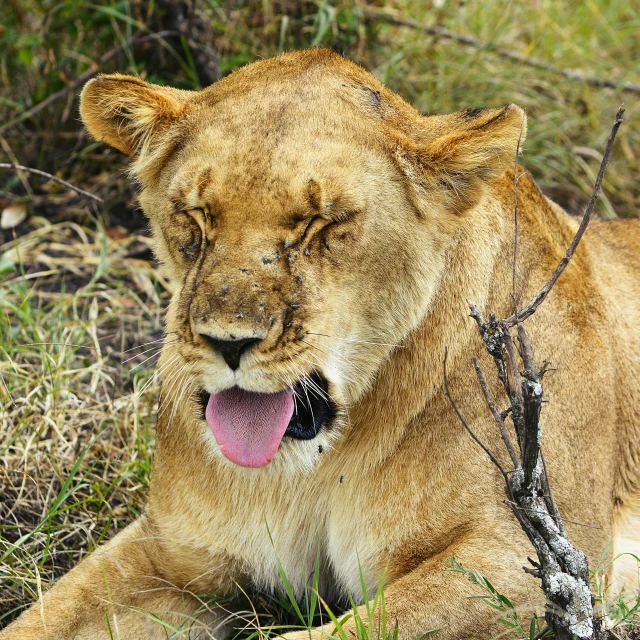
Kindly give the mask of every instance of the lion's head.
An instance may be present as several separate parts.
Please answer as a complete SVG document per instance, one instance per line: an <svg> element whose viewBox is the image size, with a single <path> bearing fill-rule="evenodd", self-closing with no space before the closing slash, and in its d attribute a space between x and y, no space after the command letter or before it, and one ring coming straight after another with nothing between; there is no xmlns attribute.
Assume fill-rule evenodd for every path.
<svg viewBox="0 0 640 640"><path fill-rule="evenodd" d="M424 117L363 69L326 49L311 49L251 64L198 93L151 85L131 76L109 75L90 80L82 92L81 115L91 134L132 157L132 171L141 186L140 202L151 223L158 253L175 287L167 318L168 339L164 354L165 392L183 415L188 412L219 454L244 467L262 467L274 459L310 467L345 425L346 410L370 388L382 363L421 321L435 294L455 232L481 201L487 185L512 164L523 121L522 110L512 105L499 110L467 111L444 116Z"/></svg>

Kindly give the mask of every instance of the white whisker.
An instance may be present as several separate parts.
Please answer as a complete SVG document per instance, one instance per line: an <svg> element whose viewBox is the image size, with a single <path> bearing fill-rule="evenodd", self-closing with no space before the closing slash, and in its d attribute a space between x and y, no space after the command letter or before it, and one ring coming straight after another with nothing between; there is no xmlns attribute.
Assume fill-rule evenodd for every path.
<svg viewBox="0 0 640 640"><path fill-rule="evenodd" d="M175 332L170 332L165 334L162 338L144 343L140 345L135 346L121 352L120 355L124 355L124 354L134 350L139 349L146 346L165 342L167 336L175 335Z"/></svg>
<svg viewBox="0 0 640 640"><path fill-rule="evenodd" d="M164 345L159 347L155 348L155 352L144 360L137 364L133 366L130 370L130 372L134 371L136 368L141 366L149 360L153 358L159 354L165 346ZM131 357L124 361L123 360L123 365L124 364L135 358L145 354L153 349L149 349L144 352ZM167 345L167 349L176 345L172 344Z"/></svg>
<svg viewBox="0 0 640 640"><path fill-rule="evenodd" d="M182 390L180 394L173 404L173 409L171 415L169 419L169 424L173 421L175 414L177 408L185 394L186 391L188 396L191 392L192 386L194 383L193 379L184 384L185 377L188 377L190 371L185 367L184 373L180 380L180 385L182 386Z"/></svg>
<svg viewBox="0 0 640 640"><path fill-rule="evenodd" d="M166 382L169 386L164 395L165 397L165 402L158 415L161 416L164 412L169 403L172 403L174 411L177 403L173 401L174 392L186 374L188 373L187 368L187 363L185 362L176 370L169 373ZM173 419L173 412L172 417Z"/></svg>
<svg viewBox="0 0 640 640"><path fill-rule="evenodd" d="M165 369L172 364L181 357L180 352L173 354L169 360L158 367L154 373L147 381L143 386L137 394L140 395L149 387L150 387L153 382L159 378L163 371Z"/></svg>
<svg viewBox="0 0 640 640"><path fill-rule="evenodd" d="M310 400L309 396L307 392L307 381L310 379L304 374L297 376L301 384L302 388L307 400L307 405L311 412L313 423L315 429L315 418L313 412L312 404ZM290 356L291 364L296 368L296 374L298 368L296 364Z"/></svg>
<svg viewBox="0 0 640 640"><path fill-rule="evenodd" d="M315 390L315 395L321 399L326 401L330 401L330 396L322 388L318 386L316 382L305 373L303 368L296 370L296 374L302 385L306 396L310 407L311 405L307 391L307 385L313 394ZM292 359L292 364L297 368L297 364ZM304 359L304 357L299 353L297 357ZM314 368L313 363L306 360Z"/></svg>

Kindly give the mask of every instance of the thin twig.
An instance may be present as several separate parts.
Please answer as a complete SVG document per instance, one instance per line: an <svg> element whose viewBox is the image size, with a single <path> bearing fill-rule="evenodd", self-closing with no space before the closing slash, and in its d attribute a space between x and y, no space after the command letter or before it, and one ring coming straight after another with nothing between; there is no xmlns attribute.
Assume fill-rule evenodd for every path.
<svg viewBox="0 0 640 640"><path fill-rule="evenodd" d="M518 174L518 160L524 127L526 119L526 109L523 109L523 113L514 162L513 194L514 198L514 234L513 257L512 280L512 294L514 314L517 315L516 279L517 273L517 260L518 238L518 200L517 196Z"/></svg>
<svg viewBox="0 0 640 640"><path fill-rule="evenodd" d="M465 419L462 415L457 406L450 393L448 382L446 366L448 354L448 348L445 348L445 353L443 361L443 370L445 393L455 412L461 422L467 431L480 447L482 448L493 463L499 470L503 476L506 482L508 482L508 477L505 471L497 459L484 443L480 440L469 426Z"/></svg>
<svg viewBox="0 0 640 640"><path fill-rule="evenodd" d="M42 176L55 181L78 193L94 200L102 204L103 199L80 188L49 173L36 169L12 163L0 163L0 169L12 169L20 171L24 171Z"/></svg>
<svg viewBox="0 0 640 640"><path fill-rule="evenodd" d="M493 53L501 57L512 60L530 67L561 75L569 79L583 82L591 86L602 88L611 88L640 94L640 84L629 82L624 82L588 76L580 70L561 68L534 58L529 57L508 49L496 48L473 37L457 33L442 27L419 24L411 20L400 18L365 8L364 15L369 18L382 20L390 24L412 28L439 37L456 41L462 44Z"/></svg>
<svg viewBox="0 0 640 640"><path fill-rule="evenodd" d="M578 230L565 255L548 281L529 304L517 313L504 320L506 326L513 326L531 316L546 297L570 261L587 227L600 192L602 182L607 169L614 141L621 123L625 109L621 106L618 110L606 147L591 197L588 203Z"/></svg>
<svg viewBox="0 0 640 640"><path fill-rule="evenodd" d="M474 356L473 362L482 391L488 406L499 428L502 439L506 447L513 464L516 469L520 467L520 463L514 447L503 419L494 402L489 392L483 372L477 359Z"/></svg>

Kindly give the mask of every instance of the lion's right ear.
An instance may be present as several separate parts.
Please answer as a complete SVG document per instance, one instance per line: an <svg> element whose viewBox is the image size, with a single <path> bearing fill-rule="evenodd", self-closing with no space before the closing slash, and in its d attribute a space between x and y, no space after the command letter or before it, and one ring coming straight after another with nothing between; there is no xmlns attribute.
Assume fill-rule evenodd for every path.
<svg viewBox="0 0 640 640"><path fill-rule="evenodd" d="M488 182L499 177L509 168L513 167L516 154L526 135L526 116L522 109L513 104L500 109L472 110L423 119L428 137L427 141L398 136L393 155L402 170L420 192L440 199L453 211L461 213L475 205L479 200Z"/></svg>
<svg viewBox="0 0 640 640"><path fill-rule="evenodd" d="M80 101L80 112L82 120L93 137L121 151L129 156L137 156L148 146L155 135L164 132L187 111L187 102L181 97L188 93L150 84L135 77L118 74L99 76L89 81L82 90Z"/></svg>

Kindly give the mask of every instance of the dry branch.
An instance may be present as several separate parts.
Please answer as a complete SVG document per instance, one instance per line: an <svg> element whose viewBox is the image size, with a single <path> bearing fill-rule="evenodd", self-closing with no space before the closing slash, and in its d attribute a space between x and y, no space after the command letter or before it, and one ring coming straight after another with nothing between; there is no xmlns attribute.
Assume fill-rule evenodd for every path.
<svg viewBox="0 0 640 640"><path fill-rule="evenodd" d="M518 173L518 160L520 153L523 133L526 120L526 109L523 110L521 125L517 143L516 151L514 161L513 190L514 212L514 237L513 254L512 277L512 296L514 308L514 313L517 313L517 298L516 291L517 269L518 228L518 204L517 187L519 178Z"/></svg>
<svg viewBox="0 0 640 640"><path fill-rule="evenodd" d="M507 482L509 480L506 472L500 464L496 457L478 437L470 427L462 415L451 395L448 384L447 371L446 366L447 362L448 350L445 348L445 356L443 362L443 369L445 393L461 422L467 431L480 447L482 448L493 463L499 470Z"/></svg>
<svg viewBox="0 0 640 640"><path fill-rule="evenodd" d="M474 356L473 361L474 366L484 396L488 406L500 431L501 437L506 447L514 467L519 466L519 461L515 450L502 416L498 411L494 401L489 392L483 372L478 361ZM446 378L446 369L445 371L445 380Z"/></svg>
<svg viewBox="0 0 640 640"><path fill-rule="evenodd" d="M588 225L601 189L602 182L607 169L615 138L620 127L625 109L621 106L617 112L591 196L584 213L580 226L565 255L548 281L529 304L519 311L505 320L510 327L530 317L546 297L570 261Z"/></svg>
<svg viewBox="0 0 640 640"><path fill-rule="evenodd" d="M74 191L84 196L94 200L102 204L103 199L49 173L36 169L12 163L0 163L0 169L13 169L19 171L23 171L42 176L57 182Z"/></svg>
<svg viewBox="0 0 640 640"><path fill-rule="evenodd" d="M584 553L572 545L552 494L542 453L540 416L543 399L543 377L548 369L546 363L540 368L536 363L532 346L522 321L531 316L546 297L571 259L591 217L598 196L614 142L624 111L622 107L617 112L591 198L586 208L580 225L565 255L549 280L531 302L522 311L517 309L514 289L514 315L500 321L492 314L487 322L477 306L470 301L470 315L475 321L487 350L494 360L498 377L510 402L510 415L518 441L519 456L516 451L504 421L507 414L500 413L488 390L485 377L476 358L474 364L482 392L515 468L514 473L506 474L496 457L474 434L453 400L447 380L446 351L443 367L445 393L462 424L486 453L505 478L506 501L537 552L539 562L531 561L534 568L524 567L525 571L541 580L541 586L547 598L546 623L559 640L599 640L607 636L594 614L587 559ZM517 225L517 179L514 177L514 212ZM516 326L517 350L511 331ZM514 240L514 275L516 245Z"/></svg>
<svg viewBox="0 0 640 640"><path fill-rule="evenodd" d="M368 19L381 20L393 25L406 27L422 31L431 35L456 41L462 44L493 53L501 57L523 64L527 66L563 76L569 79L583 82L591 86L602 88L612 88L634 93L640 93L640 84L592 77L579 70L561 68L534 58L529 57L508 49L496 48L473 37L454 32L442 27L419 24L414 21L379 12L366 8L363 12Z"/></svg>

